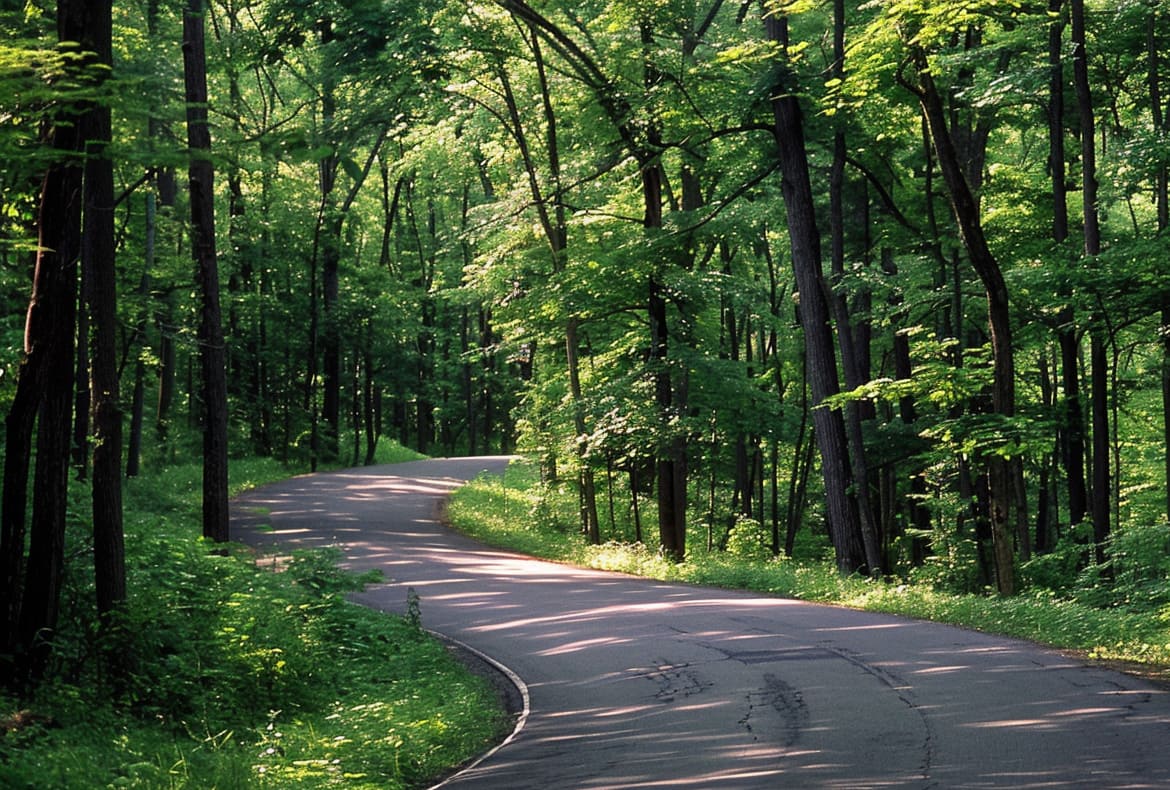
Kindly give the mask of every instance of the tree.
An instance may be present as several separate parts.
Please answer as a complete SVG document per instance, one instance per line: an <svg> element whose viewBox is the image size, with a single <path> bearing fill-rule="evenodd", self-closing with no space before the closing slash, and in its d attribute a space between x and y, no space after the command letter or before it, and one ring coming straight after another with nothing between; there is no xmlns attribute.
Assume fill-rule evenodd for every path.
<svg viewBox="0 0 1170 790"><path fill-rule="evenodd" d="M208 120L203 0L190 0L184 15L183 47L189 154L189 194L191 217L192 246L201 305L198 337L202 376L201 389L203 400L203 535L217 542L226 542L229 536L228 499L227 395L224 341L223 337L215 240L214 203L214 172L211 158L211 140Z"/></svg>
<svg viewBox="0 0 1170 790"><path fill-rule="evenodd" d="M948 116L925 49L918 43L920 31L902 33L908 48L913 76L904 83L918 98L943 177L954 217L967 255L983 286L987 304L993 363L993 409L1007 430L1015 416L1015 364L1007 286L999 263L988 245L983 229L978 201L971 189L948 122ZM997 588L1002 594L1011 595L1015 590L1014 532L1024 506L1021 489L1016 485L1016 461L989 447L985 452L990 496L990 518L995 555Z"/></svg>
<svg viewBox="0 0 1170 790"><path fill-rule="evenodd" d="M98 101L85 116L86 158L84 182L84 224L82 260L85 273L92 339L90 392L93 412L94 442L92 489L95 581L98 612L103 627L109 627L109 616L125 601L126 591L121 486L122 452L122 411L120 405L116 337L118 326L115 256L114 197L113 163L108 149L111 141L111 110L106 100ZM109 0L86 3L89 20L82 48L94 53L95 63L112 70L112 6Z"/></svg>
<svg viewBox="0 0 1170 790"><path fill-rule="evenodd" d="M55 153L42 182L37 222L38 246L16 392L6 420L3 502L0 506L0 556L4 610L0 628L0 650L13 664L7 683L16 686L38 678L45 668L51 636L57 625L63 561L77 291L76 267L81 251L81 195L84 169L80 156L84 146L83 119L88 107L84 97L63 93L56 98L55 113L43 143ZM86 3L62 1L57 7L57 38L65 58L57 79L77 78L83 85L90 76L87 58L68 58L87 33ZM34 426L37 436L31 521L28 526L28 552L26 561L26 508Z"/></svg>
<svg viewBox="0 0 1170 790"><path fill-rule="evenodd" d="M1088 265L1094 266L1101 251L1101 236L1099 218L1095 123L1088 69L1088 56L1086 45L1085 12L1083 0L1071 0L1070 7L1073 53L1073 70L1081 138L1083 232L1084 252ZM1090 334L1092 438L1092 493L1090 503L1098 563L1105 561L1104 544L1110 531L1111 520L1110 429L1109 419L1108 362L1104 327L1100 326L1105 317L1099 315Z"/></svg>
<svg viewBox="0 0 1170 790"><path fill-rule="evenodd" d="M795 87L784 80L784 68L781 64L781 76L772 90L772 106L793 265L796 274L801 324L804 330L808 377L811 391L815 437L820 450L830 535L834 545L839 569L846 573L864 569L876 574L882 566L875 534L863 534L858 511L848 492L854 483L849 471L849 451L841 409L827 408L826 401L840 392L826 284L823 274L820 235L817 227L802 115ZM769 40L787 46L787 20L770 10L764 20Z"/></svg>

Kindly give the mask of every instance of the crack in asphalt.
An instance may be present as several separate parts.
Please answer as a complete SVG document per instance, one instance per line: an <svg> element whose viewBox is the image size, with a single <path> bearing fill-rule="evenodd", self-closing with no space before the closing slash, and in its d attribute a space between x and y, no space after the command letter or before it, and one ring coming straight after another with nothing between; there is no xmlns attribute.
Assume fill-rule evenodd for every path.
<svg viewBox="0 0 1170 790"><path fill-rule="evenodd" d="M935 735L931 719L927 712L916 700L912 685L902 677L878 665L870 664L859 656L845 649L826 645L824 649L828 650L873 677L892 691L899 700L918 716L923 730L923 738L921 746L922 759L920 766L923 780L929 780L934 756Z"/></svg>
<svg viewBox="0 0 1170 790"><path fill-rule="evenodd" d="M679 664L672 664L664 658L658 658L654 668L639 672L638 676L656 683L660 687L654 696L659 702L670 703L679 697L686 698L702 693L714 683L701 680L698 673L691 669L689 663Z"/></svg>

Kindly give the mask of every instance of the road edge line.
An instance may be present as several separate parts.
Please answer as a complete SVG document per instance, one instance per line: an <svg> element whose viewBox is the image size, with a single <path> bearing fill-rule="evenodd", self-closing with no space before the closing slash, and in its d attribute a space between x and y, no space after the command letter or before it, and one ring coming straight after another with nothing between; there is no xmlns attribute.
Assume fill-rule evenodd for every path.
<svg viewBox="0 0 1170 790"><path fill-rule="evenodd" d="M522 703L520 711L512 731L498 744L459 768L436 784L430 786L427 790L436 790L472 770L512 742L525 727L530 711L530 697L527 684L516 672L491 656L452 637L427 629L423 629L439 640L471 654L502 675L516 690L520 696Z"/></svg>

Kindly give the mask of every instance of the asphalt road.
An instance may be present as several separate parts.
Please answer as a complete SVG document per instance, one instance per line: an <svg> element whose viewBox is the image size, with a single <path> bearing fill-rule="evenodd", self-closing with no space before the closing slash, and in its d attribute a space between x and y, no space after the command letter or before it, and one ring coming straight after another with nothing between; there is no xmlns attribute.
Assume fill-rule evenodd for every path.
<svg viewBox="0 0 1170 790"><path fill-rule="evenodd" d="M523 727L509 743L443 787L558 790L562 788L967 788L1000 787L1170 788L1170 692L1153 684L1025 643L940 625L745 593L651 581L546 563L485 547L441 527L436 518L444 494L484 470L501 471L506 458L429 460L296 478L244 495L232 509L235 537L250 541L342 546L353 569L382 568L387 581L360 595L360 602L388 611L404 611L409 587L418 592L424 626L463 642L506 665L526 683L531 707Z"/></svg>

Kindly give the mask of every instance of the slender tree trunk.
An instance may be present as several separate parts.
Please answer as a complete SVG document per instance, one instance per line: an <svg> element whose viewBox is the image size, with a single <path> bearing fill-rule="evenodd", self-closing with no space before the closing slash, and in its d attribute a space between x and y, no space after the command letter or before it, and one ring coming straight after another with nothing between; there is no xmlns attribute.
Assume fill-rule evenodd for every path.
<svg viewBox="0 0 1170 790"><path fill-rule="evenodd" d="M846 156L846 138L843 130L839 127L834 134L833 156L830 174L830 209L832 285L828 289L830 307L837 326L839 349L846 387L850 392L861 386L869 377L864 375L857 351L847 298L840 288L844 273L845 246L844 227L844 172ZM854 400L845 406L843 418L849 453L850 474L853 481L853 491L868 573L878 576L883 570L883 565L879 534L870 500L869 474L863 438L860 405ZM836 77L843 80L845 51L844 41L845 21L844 0L833 0L834 14L834 62L831 73Z"/></svg>
<svg viewBox="0 0 1170 790"><path fill-rule="evenodd" d="M1163 409L1164 465L1165 497L1165 515L1170 520L1170 294L1164 294L1161 301L1161 339L1163 352L1161 378ZM1147 23L1148 88L1154 129L1164 134L1167 130L1160 74L1161 60L1157 26L1158 10L1148 12ZM1170 168L1163 164L1158 167L1155 180L1156 188L1155 199L1159 234L1164 235L1170 227Z"/></svg>
<svg viewBox="0 0 1170 790"><path fill-rule="evenodd" d="M126 460L126 477L136 477L140 470L145 401L145 385L146 367L143 355L140 351L135 354L134 381L132 395L130 427L128 436ZM141 301L139 317L135 333L140 342L145 345L149 313L147 307L150 296L150 273L154 267L156 234L156 197L152 189L146 193L144 204L145 214L144 243L144 271L139 283L138 295Z"/></svg>
<svg viewBox="0 0 1170 790"><path fill-rule="evenodd" d="M164 447L168 446L175 393L175 384L178 364L174 335L174 308L170 294L162 297L155 319L159 334L159 352L158 375L159 382L155 414L155 434L160 445Z"/></svg>
<svg viewBox="0 0 1170 790"><path fill-rule="evenodd" d="M380 430L377 424L376 415L374 373L373 375L374 357L372 348L373 340L372 318L366 321L366 340L363 352L363 371L364 375L363 388L364 416L365 420L364 425L366 441L366 450L363 462L365 466L374 465L378 439Z"/></svg>
<svg viewBox="0 0 1170 790"><path fill-rule="evenodd" d="M89 302L88 288L88 277L83 266L80 272L80 290L79 307L77 311L76 346L74 365L74 380L73 384L74 398L72 451L75 474L79 481L88 480L91 448L90 437L91 429L90 364L89 352L90 330L89 314L85 306Z"/></svg>
<svg viewBox="0 0 1170 790"><path fill-rule="evenodd" d="M920 468L913 468L910 475L911 496L906 504L910 524L921 533L925 533L932 528L930 510L924 505L927 495L926 485ZM909 332L903 329L894 332L892 350L895 380L911 381L913 371L911 357ZM914 397L907 395L899 399L898 414L904 425L911 426L917 421ZM898 272L891 248L883 247L881 254L881 269L893 278ZM919 537L914 539L911 544L912 563L919 566L925 559L927 546L926 541ZM900 294L894 301L901 302Z"/></svg>
<svg viewBox="0 0 1170 790"><path fill-rule="evenodd" d="M591 543L600 544L599 518L597 512L596 489L592 465L587 456L587 432L584 416L584 408L578 356L579 344L577 318L571 317L566 326L566 355L570 380L570 392L574 405L574 428L577 435L577 451L579 466L580 515L582 528Z"/></svg>
<svg viewBox="0 0 1170 790"><path fill-rule="evenodd" d="M105 627L109 616L126 598L121 486L122 452L122 412L119 397L119 379L116 344L117 332L113 163L106 151L111 139L111 115L108 107L96 105L87 116L87 155L84 196L83 264L88 282L89 312L92 325L92 350L91 391L94 433L93 474L92 490L95 584L99 618ZM95 52L99 62L112 68L112 6L110 0L91 0L85 5L90 16L89 33L82 46Z"/></svg>
<svg viewBox="0 0 1170 790"><path fill-rule="evenodd" d="M82 110L70 107L55 118L45 140L55 155L43 179L38 212L38 247L24 337L24 352L18 373L16 389L6 421L3 492L0 519L0 667L10 670L0 674L13 689L36 677L43 667L51 634L56 627L63 558L74 368L74 351L77 305L77 263L80 255L83 169L79 155L82 149ZM80 41L85 33L85 4L69 0L57 4L58 41ZM37 456L33 485L33 516L26 535L26 512L34 427L37 431Z"/></svg>
<svg viewBox="0 0 1170 790"><path fill-rule="evenodd" d="M1059 343L1064 397L1062 407L1063 429L1060 433L1061 460L1067 482L1069 519L1070 524L1081 523L1087 511L1087 495L1084 460L1084 425L1080 395L1079 344L1075 315L1072 307L1064 307L1058 314L1057 334ZM1062 10L1063 0L1049 0L1049 12L1054 16L1049 28L1049 61L1050 77L1049 100L1049 165L1052 181L1053 209L1053 240L1058 244L1065 243L1069 234L1067 173L1065 147L1063 45L1064 18Z"/></svg>
<svg viewBox="0 0 1170 790"><path fill-rule="evenodd" d="M190 0L183 19L183 46L187 110L188 146L190 150L189 179L193 250L197 273L197 285L201 300L201 317L198 335L201 360L201 386L203 397L203 535L217 542L229 540L228 499L227 409L225 351L222 332L218 270L215 245L213 169L211 158L211 138L208 122L203 0Z"/></svg>
<svg viewBox="0 0 1170 790"><path fill-rule="evenodd" d="M1110 532L1111 516L1110 430L1108 396L1109 367L1104 327L1100 326L1102 316L1096 316L1090 335L1091 387L1093 482L1091 510L1097 561L1105 562L1105 542ZM1073 54L1073 71L1081 138L1083 233L1086 265L1096 266L1101 247L1098 205L1098 186L1096 170L1095 127L1086 45L1084 0L1071 0L1070 8Z"/></svg>
<svg viewBox="0 0 1170 790"><path fill-rule="evenodd" d="M323 455L330 460L338 458L341 404L341 360L340 337L337 313L339 305L339 273L343 218L334 197L339 162L334 122L336 111L336 87L330 64L324 64L320 92L322 125L326 144L332 152L319 161L319 180L323 226L320 245L321 265L321 290L324 330L322 334L322 401L321 416L324 423ZM335 36L332 19L327 16L318 21L319 40L323 49L331 51Z"/></svg>
<svg viewBox="0 0 1170 790"><path fill-rule="evenodd" d="M772 105L793 265L799 293L799 311L803 329L815 435L821 454L829 530L835 549L838 568L844 573L873 568L867 559L856 508L849 493L853 483L849 470L849 451L841 410L820 407L826 399L839 393L836 353L830 322L829 299L823 273L819 231L816 225L808 157L805 147L803 119L796 94L790 86L776 85ZM787 22L781 17L769 13L764 20L769 40L787 45Z"/></svg>
<svg viewBox="0 0 1170 790"><path fill-rule="evenodd" d="M1014 356L1007 289L998 263L987 244L983 231L977 202L968 184L951 135L941 97L931 75L924 51L914 49L914 60L918 75L917 93L946 185L959 233L970 260L983 285L988 304L988 315L993 357L993 409L1003 418L1011 419L1015 414ZM996 563L997 588L1001 594L1010 595L1015 591L1013 532L1019 523L1019 516L1026 503L1020 501L1013 461L995 456L986 460L991 503L990 515Z"/></svg>
<svg viewBox="0 0 1170 790"><path fill-rule="evenodd" d="M484 454L489 454L491 435L495 420L493 389L496 369L496 355L492 349L495 343L492 328L490 308L480 306L479 315L479 333L483 372L482 377L483 382L480 388L480 408L482 412L482 445ZM505 439L501 435L501 453Z"/></svg>

